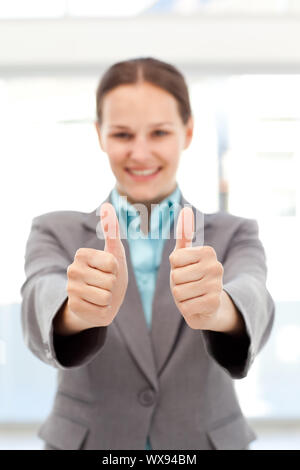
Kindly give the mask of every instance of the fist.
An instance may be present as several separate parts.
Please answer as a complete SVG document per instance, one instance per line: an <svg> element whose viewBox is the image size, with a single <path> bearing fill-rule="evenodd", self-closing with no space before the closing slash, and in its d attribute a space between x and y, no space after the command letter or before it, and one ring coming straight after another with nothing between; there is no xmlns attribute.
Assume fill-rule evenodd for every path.
<svg viewBox="0 0 300 470"><path fill-rule="evenodd" d="M101 205L100 214L101 224L105 238L105 247L103 251L89 248L79 248L76 253L72 264L68 266L67 273L68 281L67 285L68 299L68 305L70 312L80 320L84 329L101 326L106 326L110 324L118 312L123 301L126 293L128 282L128 275L125 251L120 238L119 223L113 206L109 203L105 203Z"/></svg>
<svg viewBox="0 0 300 470"><path fill-rule="evenodd" d="M176 305L180 311L188 325L193 329L214 329L218 319L218 315L221 302L221 296L223 288L223 266L217 259L215 250L210 246L192 246L192 241L194 230L194 215L191 207L185 207L181 211L178 217L176 232L176 245L169 257L170 263L170 288Z"/></svg>

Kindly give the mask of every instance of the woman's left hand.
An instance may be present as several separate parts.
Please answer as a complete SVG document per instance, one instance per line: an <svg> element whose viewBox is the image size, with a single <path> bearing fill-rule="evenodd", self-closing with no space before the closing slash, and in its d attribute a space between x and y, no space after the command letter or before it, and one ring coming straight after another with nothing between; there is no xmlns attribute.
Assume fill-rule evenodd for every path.
<svg viewBox="0 0 300 470"><path fill-rule="evenodd" d="M194 232L194 216L191 208L187 207L182 209L178 218L176 230L176 245L173 251L169 257L171 269L170 274L170 287L175 303L189 326L193 329L214 330L218 330L218 324L221 313L221 309L224 298L227 294L223 290L223 274L224 270L222 265L217 259L216 251L210 246L191 246Z"/></svg>

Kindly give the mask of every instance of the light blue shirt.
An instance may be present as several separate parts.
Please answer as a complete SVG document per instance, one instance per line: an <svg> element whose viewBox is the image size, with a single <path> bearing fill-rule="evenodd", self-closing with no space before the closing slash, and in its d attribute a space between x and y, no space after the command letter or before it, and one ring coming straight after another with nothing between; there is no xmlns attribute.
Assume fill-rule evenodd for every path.
<svg viewBox="0 0 300 470"><path fill-rule="evenodd" d="M121 197L115 186L112 191L111 198L120 224L128 242L132 264L143 307L145 317L148 328L151 328L152 312L152 302L155 289L157 274L161 261L164 243L171 233L172 223L179 210L181 192L177 184L175 190L158 204L153 206L151 211L150 226L147 234L141 231L140 226L140 215L138 209L142 209L135 203L135 207L127 201L126 195ZM146 450L152 450L148 436L146 446Z"/></svg>

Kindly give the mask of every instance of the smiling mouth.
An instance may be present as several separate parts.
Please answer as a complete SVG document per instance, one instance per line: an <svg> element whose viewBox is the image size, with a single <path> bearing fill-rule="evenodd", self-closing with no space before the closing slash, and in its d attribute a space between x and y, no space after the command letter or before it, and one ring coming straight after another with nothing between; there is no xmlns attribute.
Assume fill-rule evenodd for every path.
<svg viewBox="0 0 300 470"><path fill-rule="evenodd" d="M125 169L130 175L140 177L146 177L153 176L157 174L158 174L162 167L155 167L157 168L141 169L125 168Z"/></svg>

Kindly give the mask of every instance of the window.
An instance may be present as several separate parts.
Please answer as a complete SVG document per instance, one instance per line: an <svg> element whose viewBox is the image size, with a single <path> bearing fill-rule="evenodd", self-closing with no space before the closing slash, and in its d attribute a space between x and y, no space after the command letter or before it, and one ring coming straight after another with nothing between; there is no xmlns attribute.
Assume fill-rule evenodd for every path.
<svg viewBox="0 0 300 470"><path fill-rule="evenodd" d="M268 287L276 302L276 320L270 340L257 358L247 378L235 382L243 410L248 417L295 418L300 416L297 392L300 386L299 369L300 360L299 337L300 323L299 316L300 298L298 266L300 261L299 187L297 179L299 172L299 91L300 76L256 75L252 76L201 77L194 74L188 77L196 128L193 144L182 156L178 177L184 196L204 212L215 212L220 208L241 216L257 218L261 237L265 247L269 272ZM93 123L95 112L95 92L99 77L92 75L74 79L62 76L37 77L22 77L0 81L0 119L1 129L0 152L2 156L1 183L2 218L5 222L0 237L2 249L0 277L3 288L0 299L0 382L5 385L1 388L0 421L38 421L44 419L50 408L55 386L56 371L35 358L25 347L21 331L19 290L24 278L23 265L25 246L33 217L54 210L75 210L89 212L95 209L107 196L114 183L106 155L101 153Z"/></svg>

